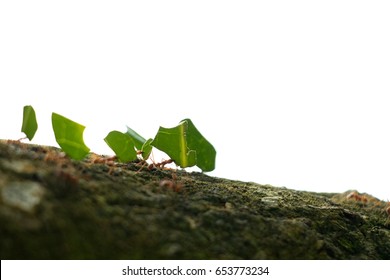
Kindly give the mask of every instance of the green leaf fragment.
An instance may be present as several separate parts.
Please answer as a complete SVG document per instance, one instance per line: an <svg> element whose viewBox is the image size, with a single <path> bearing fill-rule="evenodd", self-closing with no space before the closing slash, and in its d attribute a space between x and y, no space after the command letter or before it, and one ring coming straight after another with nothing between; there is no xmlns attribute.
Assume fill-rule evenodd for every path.
<svg viewBox="0 0 390 280"><path fill-rule="evenodd" d="M134 143L132 139L128 134L117 131L111 131L106 137L104 140L108 145L115 153L118 158L121 162L128 162L136 159L137 158L137 154L134 148Z"/></svg>
<svg viewBox="0 0 390 280"><path fill-rule="evenodd" d="M197 161L196 164L202 171L206 172L214 170L215 168L216 150L209 141L205 138L203 136L198 130L190 119L186 119L181 122L188 122L188 127L186 135L188 149L196 151L196 157Z"/></svg>
<svg viewBox="0 0 390 280"><path fill-rule="evenodd" d="M175 163L184 168L189 167L196 165L196 151L189 149L187 145L186 133L188 128L188 124L185 120L177 126L172 128L168 128L160 127L152 143L153 146L162 151L166 153Z"/></svg>
<svg viewBox="0 0 390 280"><path fill-rule="evenodd" d="M153 139L151 138L146 141L145 142L142 146L142 150L141 148L142 154L142 158L145 160L147 160L149 157L151 153L153 147L151 143L153 142Z"/></svg>
<svg viewBox="0 0 390 280"><path fill-rule="evenodd" d="M84 158L88 154L90 150L85 144L83 138L84 126L73 121L56 113L52 113L52 123L53 129L55 136L57 142L64 152L73 159L80 160Z"/></svg>
<svg viewBox="0 0 390 280"><path fill-rule="evenodd" d="M129 127L127 127L127 131L126 134L130 136L134 143L134 145L133 145L137 151L140 151L143 159L146 160L149 158L151 152L153 147L152 147L151 143L153 140L154 139L150 139L146 140L136 132L132 129Z"/></svg>
<svg viewBox="0 0 390 280"><path fill-rule="evenodd" d="M142 147L146 141L146 139L145 139L132 129L129 127L127 127L127 131L126 134L127 134L131 137L134 142L134 146L135 146L137 150L141 150L142 148Z"/></svg>
<svg viewBox="0 0 390 280"><path fill-rule="evenodd" d="M35 111L32 106L28 105L26 105L25 107L24 105L23 116L23 121L21 131L25 133L27 138L31 141L33 138L38 128Z"/></svg>
<svg viewBox="0 0 390 280"><path fill-rule="evenodd" d="M215 170L215 165L216 151L212 145L203 136L197 129L190 119L184 119L179 125L173 128L168 128L160 127L158 132L155 138L151 144L162 151L169 155L176 164L184 168L196 165L204 172Z"/></svg>

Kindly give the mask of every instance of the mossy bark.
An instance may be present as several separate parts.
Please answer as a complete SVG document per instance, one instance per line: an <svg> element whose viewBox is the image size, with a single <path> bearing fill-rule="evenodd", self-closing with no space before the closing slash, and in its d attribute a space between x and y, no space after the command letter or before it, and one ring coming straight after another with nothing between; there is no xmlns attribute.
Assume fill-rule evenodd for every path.
<svg viewBox="0 0 390 280"><path fill-rule="evenodd" d="M0 141L0 259L390 259L390 231L389 218L386 212L387 203L366 195L350 192L336 194L314 193L211 177L204 174L181 171L141 168L137 163L122 164L109 162L95 163L91 156L83 161L71 161L56 148L24 144L13 141Z"/></svg>

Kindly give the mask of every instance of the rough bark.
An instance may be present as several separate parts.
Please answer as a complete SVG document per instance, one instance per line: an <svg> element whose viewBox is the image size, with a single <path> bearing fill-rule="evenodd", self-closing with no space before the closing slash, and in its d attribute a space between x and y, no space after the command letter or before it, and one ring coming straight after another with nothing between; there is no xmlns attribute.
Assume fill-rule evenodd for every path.
<svg viewBox="0 0 390 280"><path fill-rule="evenodd" d="M0 141L0 259L390 259L390 226L386 203L368 195L350 191L338 194L314 193L211 177L204 174L181 171L141 168L138 163L120 164L91 155L85 161L72 161L55 148L25 144L13 141Z"/></svg>

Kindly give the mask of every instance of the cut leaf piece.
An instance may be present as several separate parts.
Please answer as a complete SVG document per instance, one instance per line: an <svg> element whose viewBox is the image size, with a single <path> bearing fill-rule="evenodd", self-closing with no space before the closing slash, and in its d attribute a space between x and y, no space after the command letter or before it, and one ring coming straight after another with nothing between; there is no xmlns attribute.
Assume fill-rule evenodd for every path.
<svg viewBox="0 0 390 280"><path fill-rule="evenodd" d="M160 127L154 139L151 143L153 146L169 155L174 162L178 165L184 168L194 166L196 163L196 153L194 150L190 150L187 145L186 135L188 127L188 121L183 121L177 126L173 128L168 128Z"/></svg>
<svg viewBox="0 0 390 280"><path fill-rule="evenodd" d="M188 122L188 127L186 135L187 141L187 145L190 150L196 150L196 157L197 161L196 164L202 171L206 172L214 170L215 168L216 150L208 140L204 138L202 134L198 130L190 119L185 119L181 122Z"/></svg>
<svg viewBox="0 0 390 280"><path fill-rule="evenodd" d="M129 127L127 127L127 131L126 134L130 136L132 139L134 143L135 148L137 151L141 151L142 158L146 161L149 157L153 147L152 147L151 143L153 140L154 139L150 139L146 140L136 132L132 129Z"/></svg>
<svg viewBox="0 0 390 280"><path fill-rule="evenodd" d="M132 139L128 134L117 131L111 131L106 137L104 140L108 145L115 153L118 158L121 162L128 162L136 159L137 158L137 154L134 148L134 143Z"/></svg>
<svg viewBox="0 0 390 280"><path fill-rule="evenodd" d="M137 150L141 150L142 148L142 147L146 141L146 139L145 139L132 129L129 127L127 127L127 131L126 134L127 134L131 137L134 142L134 144Z"/></svg>
<svg viewBox="0 0 390 280"><path fill-rule="evenodd" d="M147 160L149 157L151 153L153 146L151 144L153 141L153 139L151 138L147 140L143 145L141 150L142 152L142 158L145 160Z"/></svg>
<svg viewBox="0 0 390 280"><path fill-rule="evenodd" d="M25 133L27 138L31 141L33 138L38 128L38 124L37 124L35 111L32 106L28 105L26 105L25 107L24 105L23 116L23 121L21 131Z"/></svg>
<svg viewBox="0 0 390 280"><path fill-rule="evenodd" d="M87 155L90 150L85 144L83 138L84 126L73 121L56 113L52 113L52 124L55 136L57 142L64 152L72 158L77 160L81 160Z"/></svg>

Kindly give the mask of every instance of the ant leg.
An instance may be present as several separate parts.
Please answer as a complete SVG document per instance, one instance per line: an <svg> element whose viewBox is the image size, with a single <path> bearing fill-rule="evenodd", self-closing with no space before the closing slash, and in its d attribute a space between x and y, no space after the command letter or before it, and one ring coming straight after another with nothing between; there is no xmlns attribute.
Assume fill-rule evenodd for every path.
<svg viewBox="0 0 390 280"><path fill-rule="evenodd" d="M141 165L140 169L136 172L136 174L140 173L147 165L148 167L148 163L144 160L140 161L142 162L137 163L137 165Z"/></svg>

